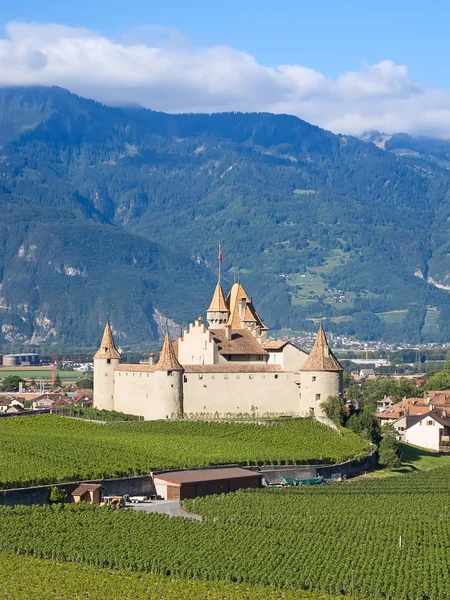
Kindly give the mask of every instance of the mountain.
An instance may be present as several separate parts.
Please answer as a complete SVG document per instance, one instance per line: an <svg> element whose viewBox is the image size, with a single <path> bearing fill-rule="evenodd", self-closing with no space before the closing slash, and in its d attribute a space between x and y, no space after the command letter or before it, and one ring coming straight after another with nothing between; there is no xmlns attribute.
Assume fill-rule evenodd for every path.
<svg viewBox="0 0 450 600"><path fill-rule="evenodd" d="M361 135L361 140L373 143L378 147L399 156L407 158L419 163L424 162L439 166L445 169L450 169L450 140L444 140L435 138L420 136L411 136L405 133L386 134L375 130L370 130Z"/></svg>
<svg viewBox="0 0 450 600"><path fill-rule="evenodd" d="M312 329L319 314L327 317L327 329L367 339L408 340L445 340L450 336L450 261L448 253L450 218L450 172L437 163L388 152L371 143L348 136L338 136L288 115L226 113L207 115L172 115L131 107L113 108L76 96L61 88L1 88L0 93L0 207L5 218L0 221L0 320L3 342L52 341L74 345L95 344L108 311L122 345L156 340L168 318L174 329L202 313L210 299L216 275L217 243L224 245L223 285L230 285L237 271L266 323L271 328Z"/></svg>

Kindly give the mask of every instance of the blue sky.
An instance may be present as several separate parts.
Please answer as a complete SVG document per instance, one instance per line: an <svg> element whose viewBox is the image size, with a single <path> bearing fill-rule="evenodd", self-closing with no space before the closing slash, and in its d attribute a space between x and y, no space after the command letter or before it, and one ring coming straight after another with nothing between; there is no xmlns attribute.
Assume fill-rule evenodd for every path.
<svg viewBox="0 0 450 600"><path fill-rule="evenodd" d="M344 0L291 1L246 0L222 2L198 0L168 0L164 1L140 0L101 0L66 2L51 0L3 0L0 10L0 22L5 23L12 20L46 22L91 28L107 35L118 36L128 28L146 24L173 27L196 40L199 45L211 45L226 44L253 54L259 61L269 65L297 62L318 70L328 76L334 77L344 70L357 69L362 61L373 63L386 59L408 65L410 74L424 84L446 88L450 87L448 68L450 46L447 40L450 21L450 3L443 0L389 0L366 1Z"/></svg>
<svg viewBox="0 0 450 600"><path fill-rule="evenodd" d="M0 25L4 25L8 49L2 57L0 39L0 83L55 83L106 102L136 101L146 106L163 110L268 110L292 113L332 129L354 133L367 126L394 130L398 118L398 129L439 135L450 110L448 64L449 60L448 27L450 20L450 4L444 1L382 0L375 2L347 0L287 1L248 0L221 2L197 0L186 1L100 0L68 2L25 0L15 1L3 0L0 9ZM47 44L47 30L18 29L7 25L13 22L63 25L67 27L63 36L73 38L72 28L84 28L112 44L110 62L116 60L119 45L162 49L166 75L154 74L155 53L137 57L137 49L124 67L126 77L136 66L136 76L148 82L139 88L136 82L121 85L113 72L110 81L84 83L75 76L83 70L80 62L93 45L87 42L82 54L75 58L72 47L64 56L64 61L74 60L73 75L58 73L52 62L55 56L54 30ZM214 71L215 60L221 66L220 77L230 75L230 86L249 88L237 98L216 84ZM34 75L24 71L22 80L7 69L16 59L18 65L26 44L28 53L22 62ZM228 47L230 51L225 59L216 47ZM283 65L300 66L303 71L286 70ZM185 63L183 72L177 72L174 63ZM185 103L173 101L175 94L186 99ZM243 68L239 52L249 58ZM144 61L150 72L139 71ZM250 61L255 60L255 69L250 73ZM328 110L330 119L323 118L323 110ZM422 111L427 111L427 119L419 118ZM186 73L192 71L192 78L188 83ZM277 70L276 78L268 69ZM60 43L57 52L65 52ZM441 135L450 135L450 129Z"/></svg>

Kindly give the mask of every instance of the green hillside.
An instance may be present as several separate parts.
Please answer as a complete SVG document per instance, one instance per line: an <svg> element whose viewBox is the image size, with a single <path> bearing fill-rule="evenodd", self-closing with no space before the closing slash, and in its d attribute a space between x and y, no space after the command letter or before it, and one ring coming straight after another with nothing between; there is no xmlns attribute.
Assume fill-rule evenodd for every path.
<svg viewBox="0 0 450 600"><path fill-rule="evenodd" d="M351 459L364 457L368 451L368 443L348 430L343 430L342 435L313 420L299 419L264 425L249 423L175 422L163 421L134 422L106 425L51 415L46 415L33 418L0 420L0 438L2 442L2 452L0 456L0 489L48 483L143 474L156 470L226 464L304 464L337 463Z"/></svg>
<svg viewBox="0 0 450 600"><path fill-rule="evenodd" d="M218 242L224 246L224 285L231 284L237 270L270 328L314 329L312 319L324 314L329 329L361 338L417 341L447 339L450 335L450 292L438 287L450 280L448 245L450 221L450 172L437 164L401 157L350 136L338 136L288 115L226 113L207 115L171 115L140 109L110 108L57 88L11 88L0 91L0 106L5 117L0 127L2 173L0 207L6 218L0 221L0 320L3 342L48 341L81 345L96 344L107 312L111 313L114 328L121 333L121 343L133 344L158 337L158 324L166 318L183 325L205 310L214 282ZM378 316L393 311L404 311L404 318L395 321ZM432 327L425 317L431 309L437 317Z"/></svg>

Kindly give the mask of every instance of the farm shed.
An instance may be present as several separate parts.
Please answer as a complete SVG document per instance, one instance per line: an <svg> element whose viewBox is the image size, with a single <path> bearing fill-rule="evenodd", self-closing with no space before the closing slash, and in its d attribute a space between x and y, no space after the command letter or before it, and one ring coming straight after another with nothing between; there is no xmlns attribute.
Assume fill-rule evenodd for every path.
<svg viewBox="0 0 450 600"><path fill-rule="evenodd" d="M81 483L72 493L72 495L74 502L88 502L92 504L101 504L103 497L103 487L99 484L89 484Z"/></svg>
<svg viewBox="0 0 450 600"><path fill-rule="evenodd" d="M180 471L154 474L153 478L157 494L166 500L181 500L194 497L233 492L239 489L248 488L257 488L261 487L261 474L240 468L223 468L219 469L212 469Z"/></svg>

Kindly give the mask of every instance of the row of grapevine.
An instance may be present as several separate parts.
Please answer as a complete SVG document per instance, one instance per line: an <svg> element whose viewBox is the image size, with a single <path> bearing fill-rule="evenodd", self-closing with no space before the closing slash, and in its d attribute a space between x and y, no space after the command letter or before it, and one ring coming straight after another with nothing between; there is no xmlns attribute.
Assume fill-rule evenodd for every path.
<svg viewBox="0 0 450 600"><path fill-rule="evenodd" d="M43 557L182 578L270 586L281 589L315 590L332 595L350 593L352 570L357 595L362 598L391 598L401 600L444 600L450 598L450 468L446 467L430 472L390 479L330 484L326 486L283 490L245 490L237 493L185 501L185 508L203 516L202 522L163 515L118 511L88 505L0 508L0 550Z"/></svg>
<svg viewBox="0 0 450 600"><path fill-rule="evenodd" d="M0 581L0 597L15 600L29 600L33 598L40 600L112 600L197 600L280 600L280 591L274 588L222 582L212 582L197 580L176 579L162 576L129 572L121 570L100 569L93 566L73 563L62 563L0 552L0 561L5 566ZM285 590L282 596L283 600L332 600L328 595L291 590Z"/></svg>
<svg viewBox="0 0 450 600"><path fill-rule="evenodd" d="M248 464L278 464L331 463L364 456L368 449L367 443L349 431L340 434L310 419L301 419L265 425L248 423L174 422L136 422L113 424L93 423L51 415L0 420L0 489L93 478L131 476L158 470L231 463Z"/></svg>

